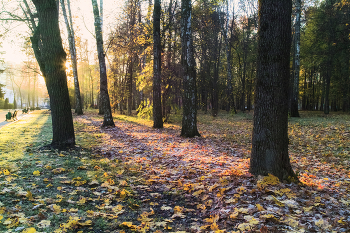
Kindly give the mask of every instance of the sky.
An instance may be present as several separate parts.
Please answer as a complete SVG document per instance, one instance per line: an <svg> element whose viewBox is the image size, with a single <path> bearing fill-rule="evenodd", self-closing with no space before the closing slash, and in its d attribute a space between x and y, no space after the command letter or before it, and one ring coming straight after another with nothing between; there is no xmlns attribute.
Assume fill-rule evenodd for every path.
<svg viewBox="0 0 350 233"><path fill-rule="evenodd" d="M22 35L29 36L30 32L29 28L23 23L14 23L11 27L11 31L7 35L3 42L1 50L7 53L1 56L8 62L14 63L18 63L24 60L26 60L25 55L22 51L22 46L24 42ZM84 39L91 41L90 45L95 45L93 35L90 34L94 32L92 6L91 1L87 0L71 0L72 13L74 18L74 24L79 28L73 27L77 30L76 34ZM105 39L113 24L115 25L116 20L122 11L122 1L118 0L104 0L104 29ZM61 23L60 27L62 32L66 33L66 29L62 15L60 18Z"/></svg>

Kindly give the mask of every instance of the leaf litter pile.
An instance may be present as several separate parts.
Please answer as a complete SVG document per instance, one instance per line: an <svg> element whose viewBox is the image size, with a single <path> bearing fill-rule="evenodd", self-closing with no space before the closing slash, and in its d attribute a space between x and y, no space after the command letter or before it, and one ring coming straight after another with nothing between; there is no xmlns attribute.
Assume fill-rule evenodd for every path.
<svg viewBox="0 0 350 233"><path fill-rule="evenodd" d="M350 232L349 155L350 117L345 115L318 116L314 113L303 114L301 119L291 119L289 127L291 164L298 173L301 184L280 183L275 176L255 177L248 173L252 125L251 114L224 115L215 118L205 115L199 115L199 130L202 136L190 139L179 137L180 126L176 124L166 124L164 129L153 129L151 121L116 115L116 128L100 128L102 118L91 112L75 117L75 127L78 147L74 150L66 151L44 150L39 148L48 143L51 136L50 116L42 111L36 111L25 118L1 129L0 160L0 232L7 232Z"/></svg>

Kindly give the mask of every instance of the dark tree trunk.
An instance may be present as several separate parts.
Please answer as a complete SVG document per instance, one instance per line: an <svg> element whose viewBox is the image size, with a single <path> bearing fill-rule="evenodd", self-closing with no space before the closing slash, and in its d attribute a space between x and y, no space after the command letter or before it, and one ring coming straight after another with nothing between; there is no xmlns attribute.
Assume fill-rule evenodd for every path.
<svg viewBox="0 0 350 233"><path fill-rule="evenodd" d="M325 79L325 88L324 105L324 114L329 114L330 110L329 109L330 102L329 101L330 83L331 75L331 62L330 58L326 58L328 59L326 67L327 67Z"/></svg>
<svg viewBox="0 0 350 233"><path fill-rule="evenodd" d="M191 137L200 136L200 135L197 129L197 107L196 84L196 75L194 53L191 22L192 21L191 17L192 7L191 0L181 0L181 38L182 52L181 61L182 65L183 85L184 90L183 97L183 116L182 123L181 136L186 137Z"/></svg>
<svg viewBox="0 0 350 233"><path fill-rule="evenodd" d="M261 0L259 3L259 16L257 74L253 133L252 142L252 152L250 162L250 172L255 175L265 175L272 174L276 176L281 180L285 180L296 176L291 166L288 151L288 103L289 69L291 38L291 20L292 0Z"/></svg>
<svg viewBox="0 0 350 233"><path fill-rule="evenodd" d="M304 72L304 78L303 89L302 104L302 110L306 110L306 100L307 96L306 98L307 84L307 72Z"/></svg>
<svg viewBox="0 0 350 233"><path fill-rule="evenodd" d="M72 114L71 109L67 84L67 79L65 69L66 54L62 46L62 41L59 28L57 6L55 0L32 0L37 10L37 15L39 20L33 36L31 39L33 49L41 70L44 76L49 95L50 101L52 120L53 137L51 145L52 147L61 149L73 147L75 144L75 139Z"/></svg>
<svg viewBox="0 0 350 233"><path fill-rule="evenodd" d="M103 106L104 120L102 125L103 127L110 126L114 127L115 126L112 115L109 96L108 91L107 72L106 68L105 57L103 46L103 40L101 24L101 18L100 18L98 6L96 0L92 0L92 1L94 16L95 24L94 22L95 28L96 40L100 72L100 94L101 98L100 98L102 106Z"/></svg>
<svg viewBox="0 0 350 233"><path fill-rule="evenodd" d="M153 69L154 73L153 80L153 122L154 120L153 128L163 128L162 110L161 101L161 56L160 25L161 5L160 0L155 0L154 4L153 19L153 48L154 60Z"/></svg>
<svg viewBox="0 0 350 233"><path fill-rule="evenodd" d="M132 114L132 96L133 84L132 86L133 80L133 54L131 51L129 54L128 71L126 79L126 88L127 108L127 115L131 116Z"/></svg>

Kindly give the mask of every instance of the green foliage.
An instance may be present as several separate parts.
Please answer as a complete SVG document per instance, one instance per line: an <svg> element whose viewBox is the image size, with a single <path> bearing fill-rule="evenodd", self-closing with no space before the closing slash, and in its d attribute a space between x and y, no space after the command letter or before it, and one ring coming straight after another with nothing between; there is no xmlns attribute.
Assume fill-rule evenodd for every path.
<svg viewBox="0 0 350 233"><path fill-rule="evenodd" d="M137 110L138 114L137 113L138 117L139 117L147 119L151 119L153 115L153 105L151 105L145 106L145 101L142 101Z"/></svg>

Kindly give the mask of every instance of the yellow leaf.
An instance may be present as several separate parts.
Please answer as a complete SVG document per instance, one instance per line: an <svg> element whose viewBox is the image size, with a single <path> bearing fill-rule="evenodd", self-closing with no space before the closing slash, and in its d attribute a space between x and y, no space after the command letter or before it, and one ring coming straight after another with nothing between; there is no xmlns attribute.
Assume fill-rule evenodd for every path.
<svg viewBox="0 0 350 233"><path fill-rule="evenodd" d="M88 226L92 225L92 221L90 220L88 220L83 223L79 223L79 225L84 226Z"/></svg>
<svg viewBox="0 0 350 233"><path fill-rule="evenodd" d="M193 196L197 196L204 192L204 190L199 190L197 191L192 194Z"/></svg>
<svg viewBox="0 0 350 233"><path fill-rule="evenodd" d="M58 205L54 204L53 206L52 204L52 207L55 213L58 214L61 212L61 207Z"/></svg>
<svg viewBox="0 0 350 233"><path fill-rule="evenodd" d="M116 172L118 173L117 174L121 175L122 173L123 175L124 170L120 170Z"/></svg>
<svg viewBox="0 0 350 233"><path fill-rule="evenodd" d="M36 231L36 229L34 228L29 228L24 230L23 229L22 233L35 233Z"/></svg>
<svg viewBox="0 0 350 233"><path fill-rule="evenodd" d="M120 224L120 226L124 226L131 227L133 226L132 222L122 222L124 223Z"/></svg>
<svg viewBox="0 0 350 233"><path fill-rule="evenodd" d="M120 196L123 200L126 196L126 190L123 189L120 193Z"/></svg>
<svg viewBox="0 0 350 233"><path fill-rule="evenodd" d="M28 190L26 196L30 201L34 200L34 199L31 192L29 191Z"/></svg>
<svg viewBox="0 0 350 233"><path fill-rule="evenodd" d="M256 204L257 209L260 211L264 211L266 209L262 208L264 207L259 204Z"/></svg>
<svg viewBox="0 0 350 233"><path fill-rule="evenodd" d="M61 157L65 157L65 155L61 153L58 155Z"/></svg>
<svg viewBox="0 0 350 233"><path fill-rule="evenodd" d="M85 204L86 200L86 198L82 197L84 198L82 198L78 201L77 202L78 205L82 205Z"/></svg>
<svg viewBox="0 0 350 233"><path fill-rule="evenodd" d="M38 176L40 176L40 171L35 171L34 170L33 175Z"/></svg>
<svg viewBox="0 0 350 233"><path fill-rule="evenodd" d="M3 170L4 175L10 175L10 173L8 169L4 169L6 170Z"/></svg>

